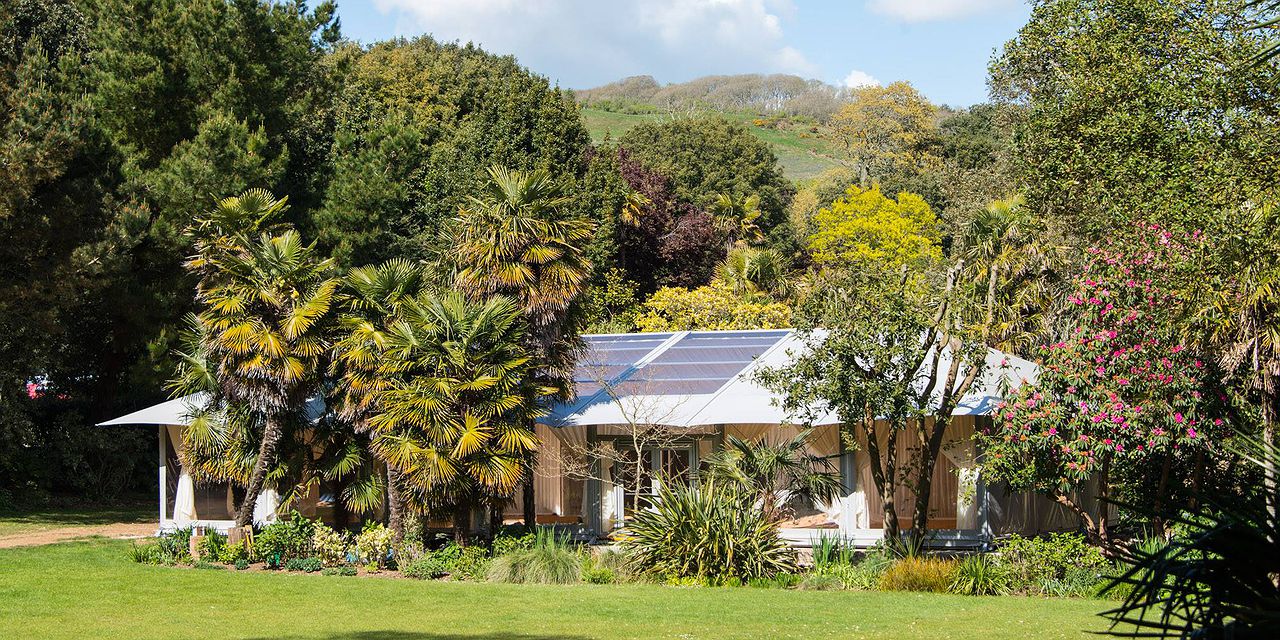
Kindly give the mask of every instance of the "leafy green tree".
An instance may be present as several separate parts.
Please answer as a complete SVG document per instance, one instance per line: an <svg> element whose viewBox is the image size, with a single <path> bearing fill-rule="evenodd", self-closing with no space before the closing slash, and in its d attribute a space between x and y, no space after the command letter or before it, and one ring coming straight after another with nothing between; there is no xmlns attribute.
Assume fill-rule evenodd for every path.
<svg viewBox="0 0 1280 640"><path fill-rule="evenodd" d="M448 255L443 229L470 197L486 188L488 167L498 164L521 170L542 169L557 181L572 183L584 169L583 154L590 140L570 97L543 78L527 71L514 58L491 55L472 45L443 44L426 37L377 43L366 50L351 48L339 50L335 64L341 71L340 86L333 110L335 141L329 156L333 169L322 207L314 214L319 239L343 266L355 266L397 257L424 259Z"/></svg>
<svg viewBox="0 0 1280 640"><path fill-rule="evenodd" d="M739 242L746 244L757 243L763 240L763 234L757 222L761 215L758 196L737 197L723 193L717 195L707 211L712 215L716 228L725 236L726 254Z"/></svg>
<svg viewBox="0 0 1280 640"><path fill-rule="evenodd" d="M681 119L639 124L621 137L621 144L645 166L669 178L679 199L704 209L710 208L720 194L758 195L760 215L757 225L770 239L786 235L785 212L794 190L783 174L776 158L767 144L751 135L742 125L720 118Z"/></svg>
<svg viewBox="0 0 1280 640"><path fill-rule="evenodd" d="M793 288L789 268L784 258L774 250L749 247L739 247L731 251L726 259L720 266L717 274L720 281L726 284L742 297L759 298L785 299Z"/></svg>
<svg viewBox="0 0 1280 640"><path fill-rule="evenodd" d="M1136 219L1212 232L1215 223L1253 199L1280 174L1280 139L1274 133L1280 110L1274 63L1247 64L1265 48L1265 35L1251 29L1251 21L1236 3L1146 0L1042 0L1034 3L1031 18L990 67L993 97L1026 109L1016 129L1013 152L1019 177L1026 185L1027 202L1035 211L1090 239L1098 239Z"/></svg>
<svg viewBox="0 0 1280 640"><path fill-rule="evenodd" d="M458 292L439 295L425 293L405 301L386 333L386 347L380 359L379 376L388 382L375 391L369 425L373 433L373 447L381 459L400 471L411 498L428 509L453 508L455 535L464 539L470 509L483 506L495 509L509 498L527 474L527 463L539 444L526 419L538 413L537 400L528 394L528 378L534 373L528 351L523 346L525 321L519 304L498 295L483 302L471 302Z"/></svg>
<svg viewBox="0 0 1280 640"><path fill-rule="evenodd" d="M245 496L236 517L237 527L249 524L256 501L277 458L289 417L300 413L306 402L320 391L323 368L330 346L330 324L338 281L331 277L332 261L318 257L313 248L303 244L297 232L271 225L287 205L264 190L251 190L239 196L223 199L214 210L197 218L190 232L195 238L195 252L186 265L199 279L195 298L202 307L198 315L215 390L214 407L226 406L262 417L262 434L252 453L255 461L245 483Z"/></svg>
<svg viewBox="0 0 1280 640"><path fill-rule="evenodd" d="M866 86L852 90L851 100L830 120L833 136L842 146L851 165L862 173L864 181L883 181L898 176L907 177L936 169L939 164L939 135L936 119L936 108L909 83L900 81L884 86Z"/></svg>

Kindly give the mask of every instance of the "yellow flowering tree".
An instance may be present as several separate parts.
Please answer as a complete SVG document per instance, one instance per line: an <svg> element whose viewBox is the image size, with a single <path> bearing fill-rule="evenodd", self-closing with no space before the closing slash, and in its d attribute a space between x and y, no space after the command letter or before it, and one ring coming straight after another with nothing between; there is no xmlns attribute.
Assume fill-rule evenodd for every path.
<svg viewBox="0 0 1280 640"><path fill-rule="evenodd" d="M718 280L706 286L690 289L667 287L658 290L643 304L643 314L636 324L641 332L658 332L692 330L767 329L791 327L791 307L780 302L753 302L736 293L728 283Z"/></svg>
<svg viewBox="0 0 1280 640"><path fill-rule="evenodd" d="M941 258L939 221L927 203L920 197L911 193L900 193L896 199L883 195L877 185L867 190L851 185L844 196L818 212L814 218L815 233L809 237L809 248L814 263L820 267L838 264L843 266L874 265L880 270L888 266L894 271L903 266L911 267L910 271L919 272Z"/></svg>

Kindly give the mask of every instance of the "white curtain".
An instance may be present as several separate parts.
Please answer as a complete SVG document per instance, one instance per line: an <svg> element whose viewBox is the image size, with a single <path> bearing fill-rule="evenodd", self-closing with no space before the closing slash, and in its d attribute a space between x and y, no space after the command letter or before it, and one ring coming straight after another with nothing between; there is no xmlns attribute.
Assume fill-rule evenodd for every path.
<svg viewBox="0 0 1280 640"><path fill-rule="evenodd" d="M176 489L173 518L175 525L180 528L186 527L196 519L194 488L193 480L189 474L184 471L180 474Z"/></svg>
<svg viewBox="0 0 1280 640"><path fill-rule="evenodd" d="M254 525L265 525L273 523L277 520L277 511L280 505L280 496L274 488L265 488L260 493L255 503L253 518Z"/></svg>

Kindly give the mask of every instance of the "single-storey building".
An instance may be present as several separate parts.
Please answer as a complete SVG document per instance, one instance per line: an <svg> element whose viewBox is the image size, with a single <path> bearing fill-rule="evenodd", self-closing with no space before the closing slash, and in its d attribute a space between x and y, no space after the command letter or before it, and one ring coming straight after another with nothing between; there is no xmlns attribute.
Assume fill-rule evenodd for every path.
<svg viewBox="0 0 1280 640"><path fill-rule="evenodd" d="M755 373L761 368L783 366L805 347L801 335L789 330L696 331L585 336L588 348L575 373L576 400L554 406L536 428L542 442L535 477L535 504L540 522L574 525L591 534L605 534L619 526L637 500L634 491L653 491L663 478L697 482L701 462L730 437L777 442L794 436L800 429L781 407L776 394L758 384ZM938 544L976 546L1004 533L1024 533L1077 528L1077 518L1062 506L1041 496L1010 492L984 481L973 434L995 411L1003 391L1035 379L1038 369L1034 363L990 349L982 376L956 406L935 473L928 519ZM833 414L815 421L809 447L813 453L831 460L842 481L844 494L830 504L792 504L796 518L784 524L784 536L802 546L821 536L837 536L867 546L880 539L885 517L872 480L868 455ZM204 399L188 395L101 424L157 424L159 475L159 520L162 529L195 525L224 529L232 525L235 492L231 486L198 484L182 467L176 447L189 414ZM323 517L329 497L322 487L296 507L304 514ZM256 505L255 522L272 521L279 501L276 491L266 491ZM898 490L899 516L907 525L913 502L906 486ZM915 438L908 434L898 438L899 459L905 459ZM521 498L517 495L507 515L519 518ZM637 453L644 478L635 481Z"/></svg>

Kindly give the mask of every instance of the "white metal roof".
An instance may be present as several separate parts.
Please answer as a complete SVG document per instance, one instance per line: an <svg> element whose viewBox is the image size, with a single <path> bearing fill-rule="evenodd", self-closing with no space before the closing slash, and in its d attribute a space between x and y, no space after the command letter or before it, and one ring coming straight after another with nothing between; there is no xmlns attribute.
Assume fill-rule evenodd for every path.
<svg viewBox="0 0 1280 640"><path fill-rule="evenodd" d="M575 371L577 400L555 406L543 421L554 426L621 425L635 423L691 427L725 424L785 424L790 422L778 395L757 384L754 373L761 367L782 367L807 348L799 332L789 330L697 331L673 333L585 335L590 349ZM1037 377L1038 367L1032 362L993 349L988 352L984 373L957 405L953 415L987 415L1001 399L1001 387L1014 388ZM950 365L950 350L944 349L939 364L943 371ZM834 424L840 420L830 412L816 424ZM934 393L932 405L937 406L942 389Z"/></svg>
<svg viewBox="0 0 1280 640"><path fill-rule="evenodd" d="M635 423L690 427L727 424L785 424L789 422L778 395L757 384L754 373L761 367L782 367L806 348L799 332L787 329L743 331L696 331L668 333L585 335L589 350L575 370L576 400L555 405L541 422L554 426L622 425ZM1001 398L1001 387L1014 388L1037 377L1038 367L1032 362L989 349L984 375L958 403L953 415L984 415L992 413ZM189 424L189 416L208 400L207 394L194 394L155 405L99 424L103 426L133 424ZM324 412L319 397L307 408L314 417ZM840 420L830 413L816 424L834 424ZM945 371L951 355L944 349L940 365ZM935 407L941 388L934 395Z"/></svg>

